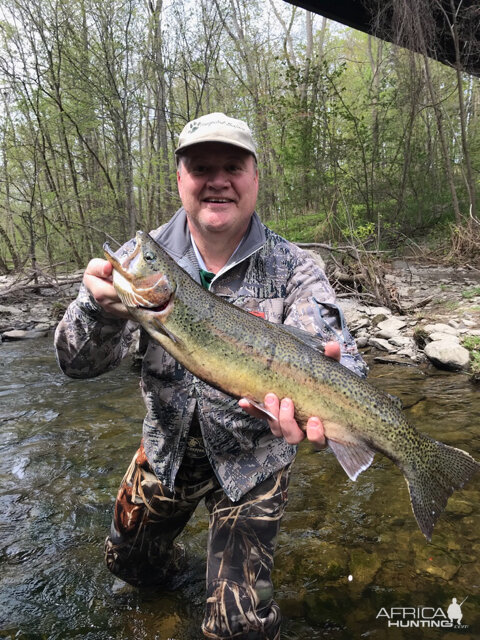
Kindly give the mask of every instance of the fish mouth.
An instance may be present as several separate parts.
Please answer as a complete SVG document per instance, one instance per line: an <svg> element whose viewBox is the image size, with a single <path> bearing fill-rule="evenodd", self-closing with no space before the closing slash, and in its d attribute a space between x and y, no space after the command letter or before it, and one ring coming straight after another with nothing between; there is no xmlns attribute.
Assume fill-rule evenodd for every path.
<svg viewBox="0 0 480 640"><path fill-rule="evenodd" d="M150 312L154 314L158 314L162 315L167 312L172 302L173 294L171 294L164 302L159 305L155 306L154 307L140 304L136 304L136 308L141 309L145 311Z"/></svg>
<svg viewBox="0 0 480 640"><path fill-rule="evenodd" d="M140 250L140 245L138 241L135 249L128 257L127 262L121 263L107 244L104 245L105 258L113 265L113 284L122 302L129 311L142 310L161 317L169 314L173 305L175 292L168 288L168 282L162 274L141 277L137 277L126 268L126 264L130 264L131 260Z"/></svg>

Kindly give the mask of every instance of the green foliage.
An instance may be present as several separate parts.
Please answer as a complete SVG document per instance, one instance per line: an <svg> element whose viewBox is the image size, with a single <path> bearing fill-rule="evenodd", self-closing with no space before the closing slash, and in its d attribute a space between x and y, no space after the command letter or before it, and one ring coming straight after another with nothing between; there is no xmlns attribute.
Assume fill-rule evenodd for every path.
<svg viewBox="0 0 480 640"><path fill-rule="evenodd" d="M107 234L122 242L137 228L152 228L167 220L178 206L173 155L178 132L189 119L215 109L249 121L258 142L261 185L258 206L261 218L286 237L301 242L372 241L380 248L396 247L405 237L445 239L453 222L462 230L471 208L467 182L466 149L474 172L480 171L479 79L471 78L462 87L468 112L465 116L467 139L463 145L455 70L430 62L432 89L428 92L423 59L352 30L333 28L316 17L309 35L304 12L282 3L248 2L161 2L76 0L46 3L39 0L6 0L0 31L0 271L23 264L82 266L92 255L97 255ZM452 202L454 192L465 220L459 219ZM439 131L444 125L445 150Z"/></svg>
<svg viewBox="0 0 480 640"><path fill-rule="evenodd" d="M480 351L476 351L471 353L471 355L470 370L473 378L477 381L479 381L480 375Z"/></svg>
<svg viewBox="0 0 480 640"><path fill-rule="evenodd" d="M480 382L480 336L472 336L465 336L462 342L463 346L470 352L470 370L473 381Z"/></svg>
<svg viewBox="0 0 480 640"><path fill-rule="evenodd" d="M480 296L480 286L477 286L472 288L462 291L462 297L469 300L470 299ZM479 341L480 343L480 338Z"/></svg>
<svg viewBox="0 0 480 640"><path fill-rule="evenodd" d="M319 242L323 240L324 225L321 217L317 214L306 214L293 216L279 220L270 219L269 224L270 228L292 242L306 243L311 242Z"/></svg>
<svg viewBox="0 0 480 640"><path fill-rule="evenodd" d="M469 335L471 336L466 336L463 340L463 346L470 351L476 351L480 353L480 336Z"/></svg>

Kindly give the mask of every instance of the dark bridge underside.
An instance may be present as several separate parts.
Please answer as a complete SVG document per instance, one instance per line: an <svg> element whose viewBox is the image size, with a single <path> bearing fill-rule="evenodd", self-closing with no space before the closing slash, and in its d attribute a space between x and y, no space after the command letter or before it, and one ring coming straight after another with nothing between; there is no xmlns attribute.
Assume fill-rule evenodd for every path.
<svg viewBox="0 0 480 640"><path fill-rule="evenodd" d="M427 55L450 66L455 66L456 62L455 42L450 26L453 22L452 3L455 9L458 34L459 61L462 70L480 77L480 0L286 0L290 3L351 27ZM423 23L422 33L409 31L406 25L413 15L412 10L416 11L425 6L431 17ZM424 11L421 21L426 15Z"/></svg>

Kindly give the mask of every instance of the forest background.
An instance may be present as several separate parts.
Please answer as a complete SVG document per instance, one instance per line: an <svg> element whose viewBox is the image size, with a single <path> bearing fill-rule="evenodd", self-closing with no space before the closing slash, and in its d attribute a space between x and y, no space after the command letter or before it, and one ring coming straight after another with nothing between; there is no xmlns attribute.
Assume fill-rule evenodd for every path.
<svg viewBox="0 0 480 640"><path fill-rule="evenodd" d="M64 271L84 266L90 257L100 255L105 237L122 243L138 229L152 229L169 219L179 205L173 150L184 123L207 112L221 111L250 123L259 148L260 191L258 211L263 221L294 242L366 243L378 250L425 245L439 247L451 259L473 261L479 256L480 230L475 197L480 165L480 80L402 48L329 21L280 1L196 0L0 0L0 273L27 268Z"/></svg>

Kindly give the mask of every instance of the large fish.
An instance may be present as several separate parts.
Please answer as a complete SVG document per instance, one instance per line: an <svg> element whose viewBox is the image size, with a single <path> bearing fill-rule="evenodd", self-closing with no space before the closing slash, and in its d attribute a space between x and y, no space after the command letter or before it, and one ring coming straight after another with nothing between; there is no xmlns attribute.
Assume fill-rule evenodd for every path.
<svg viewBox="0 0 480 640"><path fill-rule="evenodd" d="M403 472L409 489L413 511L421 531L430 541L434 526L454 490L463 486L480 468L480 464L464 451L444 444L418 432L407 420L398 404L390 397L321 352L317 340L304 332L291 331L284 326L270 323L219 298L196 283L148 234L138 231L133 251L119 260L105 244L105 255L114 267L113 284L132 317L180 363L197 377L233 397L245 397L260 407L267 391L294 400L296 421L304 428L309 416L322 418L329 446L348 475L353 480L372 463L375 452L380 452L392 460Z"/></svg>

